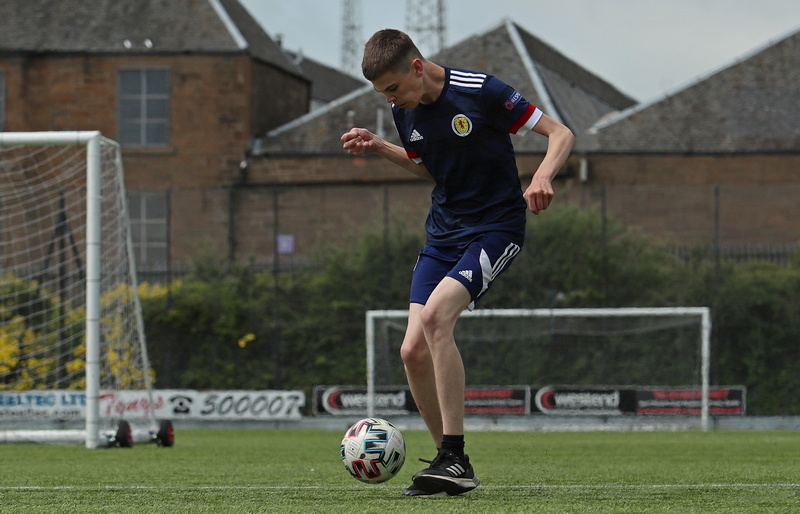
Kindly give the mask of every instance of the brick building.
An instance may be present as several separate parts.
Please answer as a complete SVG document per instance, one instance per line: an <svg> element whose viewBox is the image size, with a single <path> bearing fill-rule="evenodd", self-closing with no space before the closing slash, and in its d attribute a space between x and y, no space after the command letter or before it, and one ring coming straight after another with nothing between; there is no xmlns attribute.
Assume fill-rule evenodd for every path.
<svg viewBox="0 0 800 514"><path fill-rule="evenodd" d="M724 248L744 245L791 246L800 241L800 42L800 32L795 32L731 63L658 101L633 107L595 125L584 138L581 150L590 160L588 186L595 184L605 187L609 210L626 223L637 226L651 233L670 236L679 242L719 244Z"/></svg>
<svg viewBox="0 0 800 514"><path fill-rule="evenodd" d="M220 226L223 234L227 232L230 196L227 188L240 180L240 167L253 135L263 133L308 112L312 98L311 80L295 60L288 57L236 0L83 0L75 3L58 0L6 0L0 3L0 131L98 130L121 143L139 263L142 268L165 268L169 254L172 261L186 261L204 248L218 245L207 228Z"/></svg>

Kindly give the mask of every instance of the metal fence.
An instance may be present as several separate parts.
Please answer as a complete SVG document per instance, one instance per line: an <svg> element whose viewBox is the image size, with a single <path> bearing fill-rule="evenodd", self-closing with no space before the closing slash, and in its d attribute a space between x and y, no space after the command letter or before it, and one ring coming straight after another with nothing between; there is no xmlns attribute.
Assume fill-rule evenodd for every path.
<svg viewBox="0 0 800 514"><path fill-rule="evenodd" d="M757 261L763 261L782 266L788 266L797 255L798 243L779 243L773 244L761 243L753 244L725 244L698 246L694 245L678 245L670 247L670 252L687 261L692 256L703 255L714 258L718 256L721 260L725 260L737 263L743 263Z"/></svg>

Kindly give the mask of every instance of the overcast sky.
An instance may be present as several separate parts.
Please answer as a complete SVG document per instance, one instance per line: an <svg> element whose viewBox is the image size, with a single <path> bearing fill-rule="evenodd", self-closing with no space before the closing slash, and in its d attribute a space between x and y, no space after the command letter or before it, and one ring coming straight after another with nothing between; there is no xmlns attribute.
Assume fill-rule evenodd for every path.
<svg viewBox="0 0 800 514"><path fill-rule="evenodd" d="M650 101L687 84L800 29L800 0L448 0L446 6L447 46L496 27L507 18L639 101ZM332 67L340 68L342 40L342 0L240 0L273 38L281 34L284 46ZM405 29L405 0L361 0L363 42L377 30L389 27Z"/></svg>

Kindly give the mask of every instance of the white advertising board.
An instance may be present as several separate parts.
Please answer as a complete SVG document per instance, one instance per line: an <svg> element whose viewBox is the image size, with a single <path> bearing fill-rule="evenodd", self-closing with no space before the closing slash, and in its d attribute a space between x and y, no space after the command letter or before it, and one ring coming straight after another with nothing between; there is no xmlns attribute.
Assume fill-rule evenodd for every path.
<svg viewBox="0 0 800 514"><path fill-rule="evenodd" d="M300 391L265 390L257 391L206 391L184 390L154 390L151 395L156 419L221 420L297 420L303 418L299 409L305 405L305 393ZM34 421L75 420L86 419L86 394L81 391L34 391L0 392L0 421ZM100 416L106 418L120 418L139 419L147 417L150 398L146 391L101 391L100 402Z"/></svg>

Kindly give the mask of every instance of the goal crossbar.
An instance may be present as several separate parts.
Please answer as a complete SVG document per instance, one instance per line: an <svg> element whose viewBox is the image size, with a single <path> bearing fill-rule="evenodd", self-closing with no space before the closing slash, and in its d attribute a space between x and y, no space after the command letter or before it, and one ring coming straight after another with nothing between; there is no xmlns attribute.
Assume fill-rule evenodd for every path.
<svg viewBox="0 0 800 514"><path fill-rule="evenodd" d="M29 145L40 145L67 146L76 145L80 146L88 144L91 140L95 139L99 140L102 136L99 131L46 131L42 132L0 132L0 146Z"/></svg>
<svg viewBox="0 0 800 514"><path fill-rule="evenodd" d="M661 316L698 316L701 322L701 428L706 432L709 428L710 346L711 324L710 308L706 307L630 307L626 308L571 308L549 309L479 309L463 311L460 317L533 317L548 318L586 316L611 317ZM367 414L370 418L375 416L375 321L381 319L400 319L408 317L409 310L368 310L366 315Z"/></svg>

